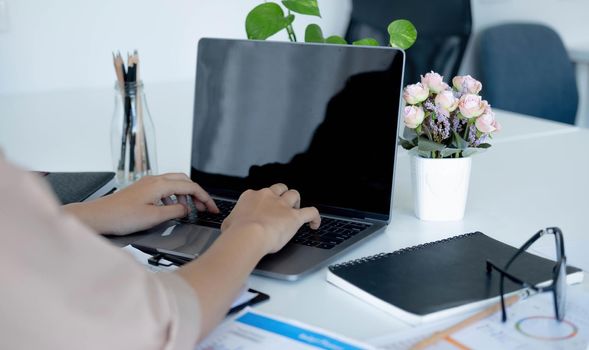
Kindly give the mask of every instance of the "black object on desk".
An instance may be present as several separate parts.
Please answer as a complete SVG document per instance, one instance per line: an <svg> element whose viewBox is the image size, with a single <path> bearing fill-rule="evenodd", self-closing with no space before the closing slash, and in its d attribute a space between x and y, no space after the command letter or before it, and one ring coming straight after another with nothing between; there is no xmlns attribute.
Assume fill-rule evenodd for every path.
<svg viewBox="0 0 589 350"><path fill-rule="evenodd" d="M173 264L177 266L181 266L193 260L193 259L188 258L178 255L172 253L162 252L152 248L141 245L135 244L131 244L132 247L152 256L148 260L148 264L155 266L162 266L169 267L170 264L162 262L162 260L166 260Z"/></svg>
<svg viewBox="0 0 589 350"><path fill-rule="evenodd" d="M269 295L259 291L250 288L250 289L247 290L252 293L256 293L258 295L257 296L245 303L235 306L229 310L228 315L235 313L242 310L243 309L248 306L253 306L262 302L266 301L270 299Z"/></svg>
<svg viewBox="0 0 589 350"><path fill-rule="evenodd" d="M62 205L73 203L81 202L98 198L111 193L115 191L115 181L113 172L38 172L49 184Z"/></svg>
<svg viewBox="0 0 589 350"><path fill-rule="evenodd" d="M404 249L389 253L384 253L330 266L328 272L327 280L331 283L375 306L409 323L416 324L423 322L436 320L473 309L492 298L499 296L499 274L488 274L486 268L486 259L499 263L505 263L514 255L517 249L478 232L474 232ZM510 272L530 283L537 284L551 280L554 261L524 252L510 268ZM568 283L579 282L583 279L583 272L575 267L567 266L567 279ZM509 293L521 289L521 285L505 281L505 292Z"/></svg>

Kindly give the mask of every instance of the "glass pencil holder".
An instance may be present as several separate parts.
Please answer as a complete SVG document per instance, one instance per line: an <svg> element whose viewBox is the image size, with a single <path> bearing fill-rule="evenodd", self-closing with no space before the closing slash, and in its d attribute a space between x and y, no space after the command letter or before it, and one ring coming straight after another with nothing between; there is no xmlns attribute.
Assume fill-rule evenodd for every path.
<svg viewBox="0 0 589 350"><path fill-rule="evenodd" d="M155 130L147 105L142 82L127 82L123 85L116 82L115 87L115 105L111 128L111 146L113 165L118 185L124 187L147 175L153 175L157 173L157 162L156 153Z"/></svg>

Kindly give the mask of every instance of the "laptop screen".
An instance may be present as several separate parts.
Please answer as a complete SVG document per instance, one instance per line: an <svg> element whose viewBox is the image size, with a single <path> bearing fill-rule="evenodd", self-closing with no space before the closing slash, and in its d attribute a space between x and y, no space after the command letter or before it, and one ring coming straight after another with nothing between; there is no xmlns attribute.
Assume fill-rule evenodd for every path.
<svg viewBox="0 0 589 350"><path fill-rule="evenodd" d="M308 44L279 42L217 39L203 39L199 42L192 145L191 177L214 195L236 198L247 188L257 189L281 182L301 192L303 206L314 205L324 213L356 215L388 220L391 208L398 119L404 57L402 51L391 48Z"/></svg>

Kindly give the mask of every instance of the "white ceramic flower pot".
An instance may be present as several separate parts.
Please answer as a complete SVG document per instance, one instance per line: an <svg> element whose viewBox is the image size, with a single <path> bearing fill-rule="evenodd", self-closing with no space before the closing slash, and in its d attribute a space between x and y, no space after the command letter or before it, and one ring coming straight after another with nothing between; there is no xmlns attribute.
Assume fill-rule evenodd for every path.
<svg viewBox="0 0 589 350"><path fill-rule="evenodd" d="M452 221L461 220L464 216L468 192L471 167L471 157L461 158L435 159L422 158L416 155L412 155L411 158L413 188L414 206L415 215L421 220L444 221Z"/></svg>

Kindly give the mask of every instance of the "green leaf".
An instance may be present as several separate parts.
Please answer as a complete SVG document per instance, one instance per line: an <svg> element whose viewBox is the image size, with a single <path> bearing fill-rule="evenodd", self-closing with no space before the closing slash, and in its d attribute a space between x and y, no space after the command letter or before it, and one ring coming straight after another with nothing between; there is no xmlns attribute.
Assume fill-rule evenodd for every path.
<svg viewBox="0 0 589 350"><path fill-rule="evenodd" d="M424 151L418 150L418 155L423 158L431 158L431 152Z"/></svg>
<svg viewBox="0 0 589 350"><path fill-rule="evenodd" d="M475 148L469 148L463 151L463 157L468 157L473 155L479 151Z"/></svg>
<svg viewBox="0 0 589 350"><path fill-rule="evenodd" d="M471 147L463 151L463 157L468 157L474 155L474 154L483 152L487 149L483 148L475 148Z"/></svg>
<svg viewBox="0 0 589 350"><path fill-rule="evenodd" d="M481 143L478 147L478 148L487 149L491 147L492 145L488 143Z"/></svg>
<svg viewBox="0 0 589 350"><path fill-rule="evenodd" d="M390 36L390 45L394 47L400 48L405 50L412 46L415 42L417 38L417 31L415 27L411 22L407 20L402 19L400 20L396 20L390 23L387 29Z"/></svg>
<svg viewBox="0 0 589 350"><path fill-rule="evenodd" d="M441 151L441 153L442 157L445 158L452 156L461 152L463 150L459 149L451 148L447 148Z"/></svg>
<svg viewBox="0 0 589 350"><path fill-rule="evenodd" d="M325 43L332 44L338 44L345 45L347 44L346 40L339 36L334 35L332 36L331 36L326 39L325 38Z"/></svg>
<svg viewBox="0 0 589 350"><path fill-rule="evenodd" d="M407 139L408 140L412 140L416 138L417 138L418 135L416 129L405 127L403 131L403 138Z"/></svg>
<svg viewBox="0 0 589 350"><path fill-rule="evenodd" d="M453 131L452 144L458 149L463 150L468 148L470 146L469 145L468 141L464 140L457 132Z"/></svg>
<svg viewBox="0 0 589 350"><path fill-rule="evenodd" d="M353 45L366 46L380 46L379 42L376 40L372 38L365 38L353 42Z"/></svg>
<svg viewBox="0 0 589 350"><path fill-rule="evenodd" d="M286 8L296 13L307 15L321 17L320 12L318 6L317 0L283 0L282 3Z"/></svg>
<svg viewBox="0 0 589 350"><path fill-rule="evenodd" d="M257 6L249 12L246 18L246 31L248 39L255 40L264 40L280 31L284 29L294 21L294 15L289 15L285 17L282 9L277 3L264 3Z"/></svg>
<svg viewBox="0 0 589 350"><path fill-rule="evenodd" d="M422 136L423 137L419 137L418 142L418 147L419 151L431 152L436 151L440 151L445 150L446 146L432 141L427 138Z"/></svg>
<svg viewBox="0 0 589 350"><path fill-rule="evenodd" d="M305 42L318 43L324 43L325 41L322 31L319 25L315 24L310 24L306 27L305 34Z"/></svg>
<svg viewBox="0 0 589 350"><path fill-rule="evenodd" d="M404 148L404 149L409 150L415 147L416 147L417 139L418 138L416 138L412 140L406 140L402 138L399 138L400 145Z"/></svg>

